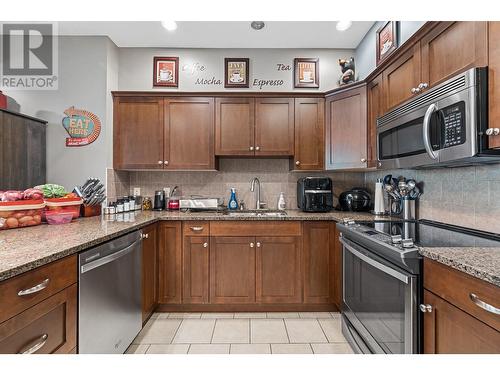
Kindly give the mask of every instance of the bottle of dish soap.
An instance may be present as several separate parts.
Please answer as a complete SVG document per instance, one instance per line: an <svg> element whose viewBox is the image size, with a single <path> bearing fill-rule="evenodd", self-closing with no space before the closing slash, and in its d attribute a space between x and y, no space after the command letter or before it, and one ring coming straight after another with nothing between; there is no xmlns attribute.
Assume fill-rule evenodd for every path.
<svg viewBox="0 0 500 375"><path fill-rule="evenodd" d="M228 204L228 209L233 210L239 209L238 208L238 203L236 197L236 190L235 188L231 188L231 195Z"/></svg>
<svg viewBox="0 0 500 375"><path fill-rule="evenodd" d="M278 203L277 206L278 210L285 210L286 208L286 204L283 191L281 192L278 199Z"/></svg>

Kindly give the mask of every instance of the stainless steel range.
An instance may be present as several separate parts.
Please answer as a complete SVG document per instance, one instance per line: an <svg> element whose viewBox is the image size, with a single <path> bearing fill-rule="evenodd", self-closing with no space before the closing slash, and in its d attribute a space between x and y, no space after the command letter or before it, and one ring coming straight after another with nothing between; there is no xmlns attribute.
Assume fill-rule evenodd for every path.
<svg viewBox="0 0 500 375"><path fill-rule="evenodd" d="M500 247L500 236L488 233L426 220L414 221L381 221L356 223L350 219L336 225L341 233L341 241L343 248L343 284L342 331L355 351L359 353L420 353L422 346L422 330L420 304L422 297L422 260L417 247Z"/></svg>

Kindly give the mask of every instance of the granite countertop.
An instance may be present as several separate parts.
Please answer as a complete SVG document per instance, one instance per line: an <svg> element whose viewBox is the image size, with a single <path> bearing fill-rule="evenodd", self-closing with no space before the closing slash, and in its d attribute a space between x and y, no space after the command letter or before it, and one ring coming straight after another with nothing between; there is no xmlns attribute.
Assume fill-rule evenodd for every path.
<svg viewBox="0 0 500 375"><path fill-rule="evenodd" d="M222 213L208 212L201 212L197 213L140 211L134 214L125 214L109 219L102 217L81 218L69 224L58 226L43 225L19 229L0 231L0 281L4 280L43 265L89 248L160 220L271 220L275 221L292 220L331 220L338 221L348 217L357 220L372 220L377 217L368 213L358 213L334 211L327 213L307 213L296 210L287 210L287 216L281 217L243 217L223 215Z"/></svg>
<svg viewBox="0 0 500 375"><path fill-rule="evenodd" d="M426 257L451 267L475 277L493 284L500 287L500 248L492 247L420 247L419 252Z"/></svg>

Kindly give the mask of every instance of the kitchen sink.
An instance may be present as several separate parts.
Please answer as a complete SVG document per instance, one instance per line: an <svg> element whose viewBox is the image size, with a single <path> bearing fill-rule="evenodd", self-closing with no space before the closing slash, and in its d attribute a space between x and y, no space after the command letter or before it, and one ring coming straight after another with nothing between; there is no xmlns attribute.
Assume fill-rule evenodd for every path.
<svg viewBox="0 0 500 375"><path fill-rule="evenodd" d="M287 213L283 211L261 210L252 210L254 211L246 210L241 210L239 211L228 211L224 212L224 215L236 217L282 217L287 216Z"/></svg>

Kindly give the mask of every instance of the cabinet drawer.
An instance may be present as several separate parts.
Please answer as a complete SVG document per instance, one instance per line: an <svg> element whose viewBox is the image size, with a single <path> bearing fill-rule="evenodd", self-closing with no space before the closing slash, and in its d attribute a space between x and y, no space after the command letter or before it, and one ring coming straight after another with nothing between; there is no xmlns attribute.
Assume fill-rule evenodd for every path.
<svg viewBox="0 0 500 375"><path fill-rule="evenodd" d="M207 221L189 221L183 223L183 235L186 236L208 236L209 234L209 222Z"/></svg>
<svg viewBox="0 0 500 375"><path fill-rule="evenodd" d="M2 309L0 309L0 323L8 319L67 287L77 281L77 263L76 254L28 272L0 283L0 299L8 303L2 303Z"/></svg>
<svg viewBox="0 0 500 375"><path fill-rule="evenodd" d="M500 331L500 316L486 310L478 305L481 301L500 309L500 289L494 285L483 281L432 260L424 258L424 288L431 291L435 294L470 314L483 322ZM473 293L476 297L476 302L473 301L474 298Z"/></svg>
<svg viewBox="0 0 500 375"><path fill-rule="evenodd" d="M245 221L230 221L226 222L210 222L210 230L211 236L299 236L302 234L301 223L296 221L283 222L269 221L257 221L253 222Z"/></svg>
<svg viewBox="0 0 500 375"><path fill-rule="evenodd" d="M76 347L76 327L77 285L75 284L34 306L20 314L8 320L0 325L0 353L7 354L21 353L25 352L34 354L69 353Z"/></svg>

